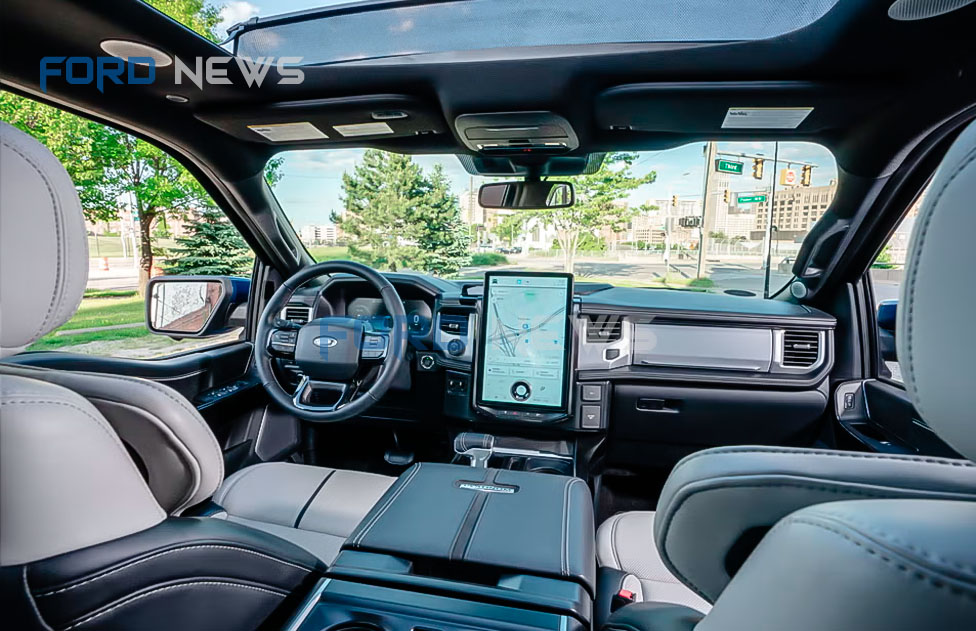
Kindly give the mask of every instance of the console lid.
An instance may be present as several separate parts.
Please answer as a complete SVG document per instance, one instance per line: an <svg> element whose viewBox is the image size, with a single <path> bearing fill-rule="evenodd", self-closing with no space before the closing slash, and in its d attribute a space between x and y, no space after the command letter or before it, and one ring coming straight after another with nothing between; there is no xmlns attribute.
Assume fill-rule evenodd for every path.
<svg viewBox="0 0 976 631"><path fill-rule="evenodd" d="M530 574L562 578L580 583L593 596L595 583L594 516L590 492L583 479L545 474L431 463L418 463L404 473L366 516L344 545L344 549L371 551L462 564L467 563Z"/></svg>

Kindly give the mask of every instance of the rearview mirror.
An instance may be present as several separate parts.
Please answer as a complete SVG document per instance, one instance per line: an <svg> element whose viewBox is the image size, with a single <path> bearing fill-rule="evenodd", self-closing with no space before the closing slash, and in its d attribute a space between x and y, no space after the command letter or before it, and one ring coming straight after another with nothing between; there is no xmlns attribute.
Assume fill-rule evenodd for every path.
<svg viewBox="0 0 976 631"><path fill-rule="evenodd" d="M250 284L249 279L239 278L204 276L162 276L151 279L147 287L146 314L146 326L151 332L165 335L178 339L216 335L234 328L234 311L247 301Z"/></svg>
<svg viewBox="0 0 976 631"><path fill-rule="evenodd" d="M481 186L479 193L479 203L483 208L524 210L531 209L564 208L570 207L575 203L573 185L569 182L549 181L512 181L508 182L490 183Z"/></svg>

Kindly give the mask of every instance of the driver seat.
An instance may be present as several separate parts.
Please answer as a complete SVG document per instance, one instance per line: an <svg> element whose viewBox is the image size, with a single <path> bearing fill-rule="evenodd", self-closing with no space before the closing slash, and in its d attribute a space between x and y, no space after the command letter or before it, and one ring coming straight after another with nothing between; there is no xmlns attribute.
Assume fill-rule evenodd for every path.
<svg viewBox="0 0 976 631"><path fill-rule="evenodd" d="M4 596L17 594L26 623L18 628L75 626L86 629L123 622L130 628L171 628L179 626L246 629L258 626L313 571L331 563L345 539L395 479L386 476L286 463L260 463L224 479L224 458L213 433L195 408L175 390L155 382L117 374L48 369L15 363L0 363L0 573ZM6 123L0 124L0 358L12 356L68 320L78 308L86 285L88 264L86 232L77 191L61 164L41 143ZM221 619L180 618L213 609L236 612ZM211 498L214 504L204 515L186 516ZM196 598L210 605L189 608ZM32 261L30 273L22 264Z"/></svg>

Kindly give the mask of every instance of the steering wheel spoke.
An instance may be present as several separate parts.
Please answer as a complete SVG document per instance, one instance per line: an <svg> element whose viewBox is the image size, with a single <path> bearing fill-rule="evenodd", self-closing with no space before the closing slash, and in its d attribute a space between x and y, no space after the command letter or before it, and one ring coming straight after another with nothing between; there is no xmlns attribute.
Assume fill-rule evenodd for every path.
<svg viewBox="0 0 976 631"><path fill-rule="evenodd" d="M311 380L304 375L293 397L292 402L298 409L315 412L329 412L336 411L347 402L347 395L351 392L350 384L335 382ZM332 402L325 404L319 404L314 401L325 392L335 393L335 398Z"/></svg>
<svg viewBox="0 0 976 631"><path fill-rule="evenodd" d="M275 356L290 358L294 357L299 332L298 328L276 328L271 331L268 337L267 346L267 350Z"/></svg>
<svg viewBox="0 0 976 631"><path fill-rule="evenodd" d="M382 333L366 332L363 337L360 352L360 356L363 360L372 361L380 361L385 359L389 351L389 335Z"/></svg>

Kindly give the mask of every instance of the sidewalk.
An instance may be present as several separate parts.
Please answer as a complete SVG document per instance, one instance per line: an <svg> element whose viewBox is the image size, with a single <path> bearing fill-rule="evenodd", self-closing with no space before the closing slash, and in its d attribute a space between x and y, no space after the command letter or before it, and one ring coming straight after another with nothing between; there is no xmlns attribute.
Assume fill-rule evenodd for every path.
<svg viewBox="0 0 976 631"><path fill-rule="evenodd" d="M138 288L139 270L134 264L132 258L109 257L108 262L108 270L104 270L104 260L100 258L90 258L89 263L87 288L101 290L130 290Z"/></svg>

